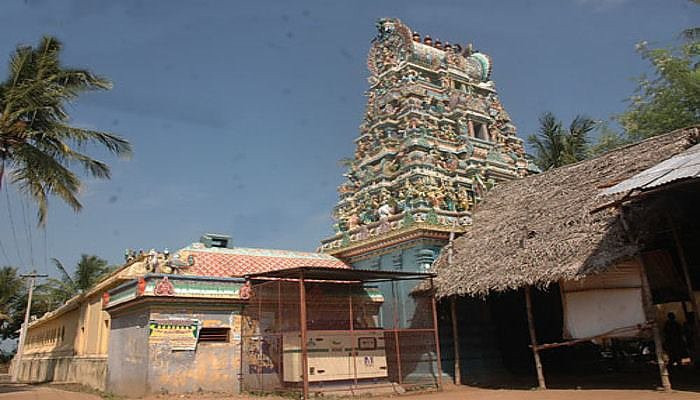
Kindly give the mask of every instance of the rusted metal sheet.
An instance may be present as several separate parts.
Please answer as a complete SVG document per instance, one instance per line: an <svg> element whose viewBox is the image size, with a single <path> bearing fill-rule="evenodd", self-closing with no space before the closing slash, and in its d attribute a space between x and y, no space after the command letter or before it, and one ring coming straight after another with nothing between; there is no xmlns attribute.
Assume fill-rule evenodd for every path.
<svg viewBox="0 0 700 400"><path fill-rule="evenodd" d="M637 190L646 190L683 179L689 179L700 178L700 143L687 150L637 174L630 178L602 191L601 195L609 195Z"/></svg>

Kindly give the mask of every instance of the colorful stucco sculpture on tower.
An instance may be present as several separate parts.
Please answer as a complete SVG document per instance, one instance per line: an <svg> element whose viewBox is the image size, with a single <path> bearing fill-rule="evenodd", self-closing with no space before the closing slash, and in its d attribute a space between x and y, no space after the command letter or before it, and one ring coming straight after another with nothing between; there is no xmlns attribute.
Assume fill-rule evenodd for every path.
<svg viewBox="0 0 700 400"><path fill-rule="evenodd" d="M471 45L450 44L413 32L398 19L380 19L377 23L378 33L372 42L367 62L370 74L367 106L356 143L355 157L347 162L346 181L339 186L340 199L333 213L336 220L334 236L323 241L321 250L334 254L349 246L397 231L406 230L416 224L428 224L452 231L461 231L471 223L470 210L484 192L495 183L524 176L536 168L525 156L522 140L516 136L516 129L500 101L491 77L493 63L489 55L473 50Z"/></svg>

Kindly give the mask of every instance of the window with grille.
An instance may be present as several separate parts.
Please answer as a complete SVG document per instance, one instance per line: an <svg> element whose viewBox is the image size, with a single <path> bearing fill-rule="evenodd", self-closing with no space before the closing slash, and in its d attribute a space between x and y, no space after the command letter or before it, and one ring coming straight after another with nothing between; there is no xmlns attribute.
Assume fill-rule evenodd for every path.
<svg viewBox="0 0 700 400"><path fill-rule="evenodd" d="M199 334L199 342L228 342L229 338L230 328L201 328Z"/></svg>

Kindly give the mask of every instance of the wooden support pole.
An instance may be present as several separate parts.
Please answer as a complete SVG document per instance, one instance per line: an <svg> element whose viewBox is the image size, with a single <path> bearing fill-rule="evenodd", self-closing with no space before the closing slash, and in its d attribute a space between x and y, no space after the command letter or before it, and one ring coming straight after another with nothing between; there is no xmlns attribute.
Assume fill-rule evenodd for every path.
<svg viewBox="0 0 700 400"><path fill-rule="evenodd" d="M393 328L395 347L397 367L398 377L398 383L402 385L402 372L400 347L398 329L399 329L398 316L398 298L396 292L397 291L396 284L396 280L391 282L392 287L393 305Z"/></svg>
<svg viewBox="0 0 700 400"><path fill-rule="evenodd" d="M450 299L450 305L452 328L454 359L454 381L455 385L461 385L461 358L459 338L459 333L456 306L456 296L452 296ZM453 259L453 248L454 232L450 232L447 263L449 268L451 268Z"/></svg>
<svg viewBox="0 0 700 400"><path fill-rule="evenodd" d="M538 387L543 390L546 389L545 379L543 373L543 368L541 362L537 343L535 326L532 309L532 304L530 290L530 286L524 287L525 296L528 325L531 343L538 381Z"/></svg>
<svg viewBox="0 0 700 400"><path fill-rule="evenodd" d="M307 313L306 294L303 271L301 272L299 282L299 292L300 314L301 336L302 366L303 390L303 400L309 400L309 388L308 365L307 321Z"/></svg>
<svg viewBox="0 0 700 400"><path fill-rule="evenodd" d="M348 285L349 312L349 323L351 343L351 354L353 365L353 382L354 384L353 389L358 388L357 358L358 355L356 349L356 340L354 330L354 319L352 297L352 286Z"/></svg>
<svg viewBox="0 0 700 400"><path fill-rule="evenodd" d="M635 258L640 268L640 275L642 287L642 302L643 308L647 322L651 324L657 362L659 370L661 383L665 391L671 391L671 385L667 366L664 360L663 351L663 344L659 327L656 318L656 313L653 307L653 299L647 276L645 264L639 248L639 241L637 237L633 235L631 229L628 224L625 215L625 208L620 208L620 219L623 229L631 242L637 246Z"/></svg>
<svg viewBox="0 0 700 400"><path fill-rule="evenodd" d="M437 360L438 378L438 389L442 391L443 385L442 378L442 374L441 355L439 338L437 316L437 311L436 302L435 298L434 291L433 279L430 277L431 295L430 294L433 322L433 330L435 345L436 356Z"/></svg>
<svg viewBox="0 0 700 400"><path fill-rule="evenodd" d="M662 386L666 392L672 390L667 366L664 360L663 351L663 343L660 331L659 326L656 320L656 312L653 308L653 304L652 295L647 276L645 265L641 254L636 257L640 267L640 274L642 286L642 297L643 307L646 318L651 324L657 362L659 370Z"/></svg>
<svg viewBox="0 0 700 400"><path fill-rule="evenodd" d="M455 385L461 385L461 365L460 348L458 326L456 308L456 296L452 296L450 299L451 314L452 326L452 330L454 350L454 381Z"/></svg>

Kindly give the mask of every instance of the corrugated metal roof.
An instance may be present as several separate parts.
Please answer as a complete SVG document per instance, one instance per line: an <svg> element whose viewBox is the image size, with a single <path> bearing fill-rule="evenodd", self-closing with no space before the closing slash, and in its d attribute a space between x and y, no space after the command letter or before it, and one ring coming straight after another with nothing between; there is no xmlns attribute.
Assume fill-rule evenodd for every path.
<svg viewBox="0 0 700 400"><path fill-rule="evenodd" d="M700 143L685 151L641 172L634 176L602 191L601 195L608 195L635 190L644 190L652 188L678 180L685 179L700 178Z"/></svg>

